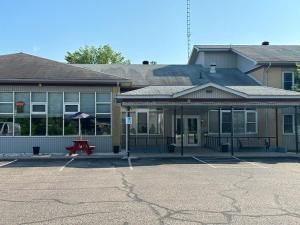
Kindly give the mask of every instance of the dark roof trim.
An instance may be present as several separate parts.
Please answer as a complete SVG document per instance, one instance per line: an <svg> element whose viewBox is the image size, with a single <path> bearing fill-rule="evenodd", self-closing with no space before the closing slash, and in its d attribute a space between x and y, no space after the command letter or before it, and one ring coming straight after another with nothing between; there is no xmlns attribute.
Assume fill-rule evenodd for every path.
<svg viewBox="0 0 300 225"><path fill-rule="evenodd" d="M0 82L6 84L12 84L16 83L19 84L38 83L45 83L54 84L52 83L61 84L104 84L102 83L109 84L129 83L130 83L130 81L125 79L126 80L108 80L110 79L104 80L62 80L54 80L36 79L0 79Z"/></svg>

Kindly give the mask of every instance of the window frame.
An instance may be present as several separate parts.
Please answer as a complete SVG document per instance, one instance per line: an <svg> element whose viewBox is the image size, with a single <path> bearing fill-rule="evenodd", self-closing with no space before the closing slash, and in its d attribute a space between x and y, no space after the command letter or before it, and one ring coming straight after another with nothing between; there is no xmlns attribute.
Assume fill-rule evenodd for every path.
<svg viewBox="0 0 300 225"><path fill-rule="evenodd" d="M48 113L48 106L47 102L31 102L31 107L30 112L31 110L31 115L47 115ZM41 105L45 106L45 111L43 112L34 112L33 110L33 106L34 106L37 105Z"/></svg>
<svg viewBox="0 0 300 225"><path fill-rule="evenodd" d="M283 71L282 74L282 89L287 90L292 90L295 84L295 75L294 71ZM290 89L285 89L285 76L287 73L292 74L292 88Z"/></svg>
<svg viewBox="0 0 300 225"><path fill-rule="evenodd" d="M49 135L48 132L49 124L48 120L49 112L49 93L61 93L63 98L61 103L63 108L62 113L62 120L65 120L66 116L70 115L77 112L66 112L65 107L67 105L76 105L79 113L80 109L80 99L81 91L76 91L73 93L78 93L78 102L65 102L65 93L69 93L68 91L58 90L48 91L44 91L40 93L46 93L46 102L32 102L32 93L40 92L41 91L29 91L24 90L20 91L0 91L0 93L12 93L12 98L13 102L2 102L4 103L8 103L12 104L13 108L13 112L9 113L0 113L0 115L6 115L11 116L14 124L13 128L13 132L12 137L43 137L75 137L79 135L65 135L65 125L63 121L62 128L62 135ZM114 122L112 117L113 113L112 114L113 102L113 94L111 89L100 92L94 91L84 91L81 93L89 93L94 95L93 99L94 103L95 115L95 132L86 136L112 136L113 130L113 124ZM29 106L29 113L28 111L29 117L28 116L29 123L29 134L25 136L17 135L15 133L15 122L17 117L15 112L16 106L15 107L16 99L16 93L24 93L29 94L29 103L26 104ZM100 102L98 103L110 104L110 113L97 113L97 114L108 115L110 116L110 120L111 132L109 135L97 135L96 131L96 106L97 102L96 101L97 93L102 93L109 94L111 101L109 102ZM46 115L46 135L38 136L39 135L33 136L32 133L32 115ZM35 105L45 105L45 112L33 112L32 107Z"/></svg>
<svg viewBox="0 0 300 225"><path fill-rule="evenodd" d="M80 112L80 103L76 102L78 103L73 102L75 103L69 102L65 102L63 103L64 105L63 110L63 114L65 115L69 115L74 114ZM77 106L78 111L74 112L66 112L66 106L75 106L73 105Z"/></svg>

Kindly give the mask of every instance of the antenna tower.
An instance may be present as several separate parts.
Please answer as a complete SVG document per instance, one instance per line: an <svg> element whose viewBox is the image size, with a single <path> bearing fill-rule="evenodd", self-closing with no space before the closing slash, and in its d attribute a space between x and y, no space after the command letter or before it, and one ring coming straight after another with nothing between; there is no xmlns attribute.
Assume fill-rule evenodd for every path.
<svg viewBox="0 0 300 225"><path fill-rule="evenodd" d="M190 26L191 28L190 15L190 0L187 0L187 53L188 59L190 58L190 54L191 42L191 33Z"/></svg>

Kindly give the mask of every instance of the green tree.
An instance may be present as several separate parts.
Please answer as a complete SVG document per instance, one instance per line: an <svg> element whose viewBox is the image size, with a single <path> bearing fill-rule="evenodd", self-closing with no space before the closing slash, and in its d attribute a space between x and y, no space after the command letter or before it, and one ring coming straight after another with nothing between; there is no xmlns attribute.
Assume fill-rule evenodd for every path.
<svg viewBox="0 0 300 225"><path fill-rule="evenodd" d="M293 89L295 91L300 92L300 64L297 65L297 70L295 74L295 83Z"/></svg>
<svg viewBox="0 0 300 225"><path fill-rule="evenodd" d="M65 59L68 63L77 64L130 64L130 60L126 59L125 58L120 52L116 52L112 49L110 45L106 45L97 47L93 46L88 46L82 47L77 50L73 52L69 52L65 55Z"/></svg>

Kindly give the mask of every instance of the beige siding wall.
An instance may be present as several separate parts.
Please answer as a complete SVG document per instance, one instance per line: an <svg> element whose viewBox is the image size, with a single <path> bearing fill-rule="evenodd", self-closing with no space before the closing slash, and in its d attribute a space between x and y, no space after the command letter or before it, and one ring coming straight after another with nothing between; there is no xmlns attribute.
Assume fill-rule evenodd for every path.
<svg viewBox="0 0 300 225"><path fill-rule="evenodd" d="M295 72L296 71L296 67L272 67L268 69L266 68L262 68L258 70L251 73L249 74L257 80L262 84L268 86L278 88L283 88L282 79L282 73L285 71L291 71Z"/></svg>

